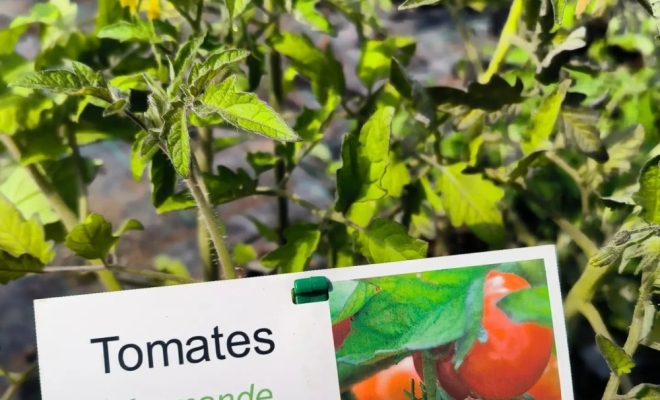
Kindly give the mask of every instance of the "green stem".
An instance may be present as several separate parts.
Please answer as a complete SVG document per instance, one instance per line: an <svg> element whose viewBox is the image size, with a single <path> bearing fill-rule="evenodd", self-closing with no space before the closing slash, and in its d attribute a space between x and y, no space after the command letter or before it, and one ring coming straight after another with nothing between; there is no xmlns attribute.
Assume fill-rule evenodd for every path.
<svg viewBox="0 0 660 400"><path fill-rule="evenodd" d="M196 33L199 33L201 30L201 26L203 14L204 4L204 0L198 0L197 4L196 17L195 19L193 28Z"/></svg>
<svg viewBox="0 0 660 400"><path fill-rule="evenodd" d="M642 338L642 334L644 317L646 307L645 306L646 302L650 300L651 295L657 273L649 271L643 271L642 276L641 283L639 291L639 295L634 309L631 324L627 338L624 344L623 349L628 355L633 356ZM607 400L615 398L617 394L620 382L620 377L612 373L608 382L602 399Z"/></svg>
<svg viewBox="0 0 660 400"><path fill-rule="evenodd" d="M39 169L36 164L31 164L24 167L28 174L43 195L47 200L50 206L60 219L67 232L71 232L78 224L78 219L75 214L64 201L52 184ZM97 274L100 281L108 291L116 291L121 290L121 286L110 271L102 271ZM0 141L7 149L10 154L16 161L20 161L21 157L20 150L14 141L8 135L0 134Z"/></svg>
<svg viewBox="0 0 660 400"><path fill-rule="evenodd" d="M41 270L28 271L31 273L68 273L66 272L83 273L105 271L109 271L133 275L140 276L161 281L172 281L183 284L193 283L197 283L201 281L187 277L183 277L161 272L149 270L144 270L134 269L122 266L97 264L99 265L75 266L49 267L45 267Z"/></svg>
<svg viewBox="0 0 660 400"><path fill-rule="evenodd" d="M423 373L423 378L426 394L426 398L432 400L436 399L437 388L436 367L436 362L433 356L430 351L422 351Z"/></svg>
<svg viewBox="0 0 660 400"><path fill-rule="evenodd" d="M524 0L513 0L508 16L498 42L497 46L486 71L479 77L479 82L483 83L487 83L494 74L498 71L501 64L504 60L507 52L511 44L509 39L517 34L518 24L523 12L524 6Z"/></svg>
<svg viewBox="0 0 660 400"><path fill-rule="evenodd" d="M334 211L323 210L297 195L287 192L287 191L275 188L261 188L261 187L256 190L255 194L259 195L270 196L283 197L305 208L313 214L324 220L331 220L335 222L340 223L359 231L363 231L364 229L343 216L342 214Z"/></svg>
<svg viewBox="0 0 660 400"><path fill-rule="evenodd" d="M449 13L458 31L461 36L467 57L471 64L472 64L477 76L481 76L484 72L480 56L477 48L472 41L466 25L460 15L460 9L450 2L446 2L445 7Z"/></svg>
<svg viewBox="0 0 660 400"><path fill-rule="evenodd" d="M87 186L83 174L84 168L74 129L68 124L63 124L61 128L72 150L72 158L74 165L75 175L79 190L78 201L78 216L81 223L85 220L89 212L89 200Z"/></svg>
<svg viewBox="0 0 660 400"><path fill-rule="evenodd" d="M18 378L13 381L0 399L1 400L11 400L18 391L23 383L37 370L37 364L32 365L25 373L21 374Z"/></svg>
<svg viewBox="0 0 660 400"><path fill-rule="evenodd" d="M216 253L214 249L210 244L211 243L207 227L200 223L197 227L198 247L199 253L203 263L205 271L205 281L212 281L219 280L220 276L219 266ZM199 165L200 171L208 173L212 171L213 167L213 150L212 146L213 142L212 130L207 127L201 127L198 129L199 135L199 145L195 152ZM199 220L201 221L203 217L199 211Z"/></svg>
<svg viewBox="0 0 660 400"><path fill-rule="evenodd" d="M222 279L235 279L236 275L231 256L223 238L224 226L215 215L208 200L200 187L203 178L200 172L195 156L193 154L191 162L191 172L189 178L184 180L190 191L199 209L202 219L205 224L218 257L219 264L223 272Z"/></svg>
<svg viewBox="0 0 660 400"><path fill-rule="evenodd" d="M269 94L270 104L276 112L281 113L283 108L284 99L283 76L281 55L273 49L268 53L268 62L267 71L269 79ZM275 181L278 189L285 190L286 186L287 165L285 151L287 144L279 143L275 142L275 153L278 157L275 167ZM279 245L285 244L284 232L287 228L289 223L289 206L287 198L283 197L278 197L277 201L278 215L278 224L277 231ZM264 5L265 10L271 19L271 23L265 33L266 37L271 37L279 33L279 20L277 6L275 0L265 0Z"/></svg>

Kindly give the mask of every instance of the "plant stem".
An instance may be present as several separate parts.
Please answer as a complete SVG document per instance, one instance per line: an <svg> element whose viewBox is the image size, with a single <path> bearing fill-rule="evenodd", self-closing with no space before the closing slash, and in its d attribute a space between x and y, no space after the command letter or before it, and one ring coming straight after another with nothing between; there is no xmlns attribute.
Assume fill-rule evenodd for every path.
<svg viewBox="0 0 660 400"><path fill-rule="evenodd" d="M8 388L4 393L0 399L1 400L11 400L18 391L23 383L38 369L38 364L34 364L25 372L12 382Z"/></svg>
<svg viewBox="0 0 660 400"><path fill-rule="evenodd" d="M315 215L325 220L331 220L345 225L359 231L363 231L364 229L343 216L342 214L332 211L323 210L297 195L287 192L287 191L275 188L257 188L255 194L259 195L270 196L284 197L305 208Z"/></svg>
<svg viewBox="0 0 660 400"><path fill-rule="evenodd" d="M220 276L219 265L215 249L210 244L210 239L208 231L204 224L199 223L197 227L198 246L200 257L203 263L205 271L205 281L212 281L219 280ZM195 155L198 161L201 172L211 172L213 167L213 153L212 142L213 138L211 129L207 127L201 127L198 129L199 137L199 145L195 152ZM200 222L203 218L201 212L198 212Z"/></svg>
<svg viewBox="0 0 660 400"><path fill-rule="evenodd" d="M487 83L494 74L498 71L500 66L503 61L510 46L510 38L516 35L518 28L518 24L524 8L524 0L513 0L508 16L498 42L497 46L486 71L480 76L479 81L481 83Z"/></svg>
<svg viewBox="0 0 660 400"><path fill-rule="evenodd" d="M643 271L642 276L641 283L639 291L639 295L634 310L628 336L624 344L623 349L626 353L632 357L640 343L643 326L646 302L650 299L656 276L659 274L649 271ZM620 382L620 377L611 372L610 378L608 382L602 399L605 400L613 399L617 394Z"/></svg>
<svg viewBox="0 0 660 400"><path fill-rule="evenodd" d="M423 373L423 378L424 384L426 391L426 398L432 400L436 399L437 387L436 368L435 366L436 362L430 351L422 351Z"/></svg>
<svg viewBox="0 0 660 400"><path fill-rule="evenodd" d="M284 101L283 76L281 56L277 51L271 50L268 55L268 62L267 71L269 79L269 92L270 104L276 112L281 113ZM275 153L278 157L275 167L275 181L278 188L285 191L287 166L285 155L286 144L275 142ZM277 231L279 244L281 245L285 243L284 231L287 229L289 221L289 205L286 197L278 197L277 201L278 213L278 226ZM272 22L264 34L268 37L271 37L279 33L279 19L275 0L265 0L264 7Z"/></svg>
<svg viewBox="0 0 660 400"><path fill-rule="evenodd" d="M193 28L196 33L199 33L201 30L201 26L203 13L204 5L204 0L198 0L197 4L196 17L194 22Z"/></svg>
<svg viewBox="0 0 660 400"><path fill-rule="evenodd" d="M83 174L84 167L82 163L82 159L74 131L68 123L62 125L61 128L64 132L64 136L67 138L68 143L72 150L72 158L77 182L79 190L78 201L78 218L81 223L85 220L89 212L89 202L87 186Z"/></svg>
<svg viewBox="0 0 660 400"><path fill-rule="evenodd" d="M466 55L473 67L477 76L481 76L484 72L480 56L478 51L471 39L466 25L460 15L460 9L451 2L445 2L445 7L449 13L462 39L463 44L465 48Z"/></svg>
<svg viewBox="0 0 660 400"><path fill-rule="evenodd" d="M223 272L222 279L235 279L236 275L231 256L227 248L223 238L224 228L215 215L208 200L200 187L200 182L202 178L196 158L192 154L190 178L184 180L190 191L199 209L202 218L205 224L218 257L219 264Z"/></svg>
<svg viewBox="0 0 660 400"><path fill-rule="evenodd" d="M60 219L67 232L71 232L78 224L78 219L75 214L64 201L52 184L39 169L36 164L31 164L24 167L35 184L39 189L42 194L47 200L50 206ZM116 291L121 290L121 286L110 271L100 271L98 274L99 279L108 291ZM20 150L14 141L8 135L0 134L0 141L6 147L10 154L16 161L20 161L21 157Z"/></svg>
<svg viewBox="0 0 660 400"><path fill-rule="evenodd" d="M173 281L184 284L191 283L197 283L201 281L191 278L178 276L166 273L156 271L135 269L117 265L113 265L93 264L95 265L79 266L44 267L41 271L28 271L31 273L65 273L67 272L82 273L104 271L110 271L145 277L162 281Z"/></svg>
<svg viewBox="0 0 660 400"><path fill-rule="evenodd" d="M551 151L545 153L545 156L556 165L572 178L580 192L581 197L581 201L582 211L583 218L589 214L589 191L585 188L583 179L582 179L577 171L564 160L555 153Z"/></svg>

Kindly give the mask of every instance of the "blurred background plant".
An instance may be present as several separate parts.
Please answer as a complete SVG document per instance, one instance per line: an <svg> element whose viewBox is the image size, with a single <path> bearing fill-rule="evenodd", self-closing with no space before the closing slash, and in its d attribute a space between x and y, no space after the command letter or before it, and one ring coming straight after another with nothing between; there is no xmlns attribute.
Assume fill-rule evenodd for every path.
<svg viewBox="0 0 660 400"><path fill-rule="evenodd" d="M660 384L660 325L657 321L658 210L658 123L654 108L659 95L657 32L650 3L601 0L550 3L542 0L407 2L335 0L167 0L103 0L77 3L66 0L49 0L7 19L0 33L0 283L0 372L4 377L4 400L37 398L31 299L42 297L338 267L552 243L557 245L568 326L575 392L578 399L614 398L619 388L626 398L654 398L659 388L639 383ZM169 149L142 152L150 134L134 122L148 123L149 95L191 81L179 60L201 63L220 51L247 49L249 56L222 65L214 84L234 84L237 91L254 92L301 137L299 142L278 142L259 120L232 121L231 106L262 103L241 96L211 116L196 114L187 119L188 156L197 160L205 197L214 213L206 214L177 176L183 164L171 163ZM55 68L69 70L75 84L34 79L34 72ZM166 108L192 98L184 91L168 99ZM229 253L217 255L218 243L227 240ZM23 2L0 1L10 9Z"/></svg>

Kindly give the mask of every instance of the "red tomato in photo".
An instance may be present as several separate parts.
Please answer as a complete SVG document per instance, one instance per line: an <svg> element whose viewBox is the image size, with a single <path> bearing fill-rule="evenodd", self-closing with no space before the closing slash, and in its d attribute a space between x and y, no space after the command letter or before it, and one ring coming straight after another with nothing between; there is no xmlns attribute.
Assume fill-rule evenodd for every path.
<svg viewBox="0 0 660 400"><path fill-rule="evenodd" d="M334 346L335 350L339 349L341 347L351 330L351 318L347 318L343 320L332 326L332 330L334 342Z"/></svg>
<svg viewBox="0 0 660 400"><path fill-rule="evenodd" d="M534 397L535 400L561 400L561 395L560 380L558 368L557 359L555 355L552 355L550 360L540 379L536 383L527 393Z"/></svg>
<svg viewBox="0 0 660 400"><path fill-rule="evenodd" d="M452 345L449 351L440 359L436 363L436 375L443 390L454 400L462 400L472 395L471 392L458 373L454 368L454 364L452 362L452 358L454 354L454 347ZM421 352L417 352L413 353L413 357L415 368L419 376L423 378L423 364ZM439 348L434 352L440 353Z"/></svg>
<svg viewBox="0 0 660 400"><path fill-rule="evenodd" d="M437 361L436 368L438 381L444 390L455 400L462 400L469 397L485 400L506 400L522 396L531 389L543 374L551 355L553 343L553 329L532 322L518 323L511 320L497 305L497 301L509 293L531 287L524 278L512 273L490 271L487 275L484 287L484 300L482 325L485 332L483 341L477 340L464 358L463 362L456 371L452 362L453 346L446 356ZM422 376L421 354L414 354L417 372Z"/></svg>
<svg viewBox="0 0 660 400"><path fill-rule="evenodd" d="M486 334L485 342L477 340L458 369L458 374L472 391L484 400L504 400L522 396L538 381L548 364L553 346L553 329L533 322L519 323L512 321L495 303L507 294L530 286L526 280L516 274L496 271L490 271L487 276L484 287L483 327Z"/></svg>
<svg viewBox="0 0 660 400"><path fill-rule="evenodd" d="M411 381L414 380L415 390L415 396L421 396L420 378L415 370L412 357L408 357L398 363L380 372L353 386L352 391L357 400L409 400L404 391L411 392Z"/></svg>

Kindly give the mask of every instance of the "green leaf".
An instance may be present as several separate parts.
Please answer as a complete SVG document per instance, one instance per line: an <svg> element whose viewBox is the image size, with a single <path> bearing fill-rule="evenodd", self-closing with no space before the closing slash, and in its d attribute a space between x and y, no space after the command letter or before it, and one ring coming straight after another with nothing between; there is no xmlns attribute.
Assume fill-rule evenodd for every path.
<svg viewBox="0 0 660 400"><path fill-rule="evenodd" d="M267 44L277 51L291 60L291 66L299 73L311 81L313 94L324 109L333 110L340 104L340 96L345 92L345 79L342 66L334 57L329 46L325 52L318 49L308 36L300 35L290 32L284 32L279 35L273 36L267 39Z"/></svg>
<svg viewBox="0 0 660 400"><path fill-rule="evenodd" d="M299 21L318 31L320 31L334 37L336 35L336 31L334 27L325 16L316 9L316 6L321 0L296 0L293 9L293 16Z"/></svg>
<svg viewBox="0 0 660 400"><path fill-rule="evenodd" d="M619 396L619 398L627 400L656 400L660 399L660 385L655 385L647 383L643 383L634 387L626 394L622 396Z"/></svg>
<svg viewBox="0 0 660 400"><path fill-rule="evenodd" d="M149 29L148 25L140 22L132 23L125 21L117 22L119 23L104 27L98 32L97 37L117 40L121 42L137 41L138 42L152 42L156 43L160 42L151 29Z"/></svg>
<svg viewBox="0 0 660 400"><path fill-rule="evenodd" d="M245 244L239 243L234 246L233 251L233 259L236 264L240 266L245 265L257 259L258 256L256 251L253 246Z"/></svg>
<svg viewBox="0 0 660 400"><path fill-rule="evenodd" d="M152 197L152 204L157 208L164 204L168 199L174 195L176 185L177 177L176 171L171 161L166 154L158 149L151 160L150 174L149 178L151 183Z"/></svg>
<svg viewBox="0 0 660 400"><path fill-rule="evenodd" d="M633 194L632 198L642 209L640 213L641 218L649 224L660 224L660 154L645 162L641 169L638 181L640 185L639 190Z"/></svg>
<svg viewBox="0 0 660 400"><path fill-rule="evenodd" d="M399 5L398 9L401 10L411 9L427 5L432 5L440 3L443 0L406 0L400 5Z"/></svg>
<svg viewBox="0 0 660 400"><path fill-rule="evenodd" d="M159 149L157 139L143 131L140 131L136 136L135 140L132 145L131 152L131 158L130 163L132 175L135 181L140 181L145 168Z"/></svg>
<svg viewBox="0 0 660 400"><path fill-rule="evenodd" d="M190 274L186 266L179 260L164 255L160 255L154 258L154 268L158 271L169 274L179 277L186 278L191 278ZM175 285L180 283L173 281L166 281L165 284L168 285Z"/></svg>
<svg viewBox="0 0 660 400"><path fill-rule="evenodd" d="M54 105L52 100L42 95L34 94L27 97L14 94L8 94L0 97L0 131L4 134L12 135L21 130L26 129L36 129L42 121L45 111L52 109Z"/></svg>
<svg viewBox="0 0 660 400"><path fill-rule="evenodd" d="M356 280L341 281L333 287L330 293L329 304L332 324L335 324L354 315L379 291L378 287L368 282Z"/></svg>
<svg viewBox="0 0 660 400"><path fill-rule="evenodd" d="M212 54L202 63L195 63L192 68L188 79L188 83L192 94L196 96L202 92L212 80L230 65L238 62L246 58L250 55L250 51L239 49L230 49Z"/></svg>
<svg viewBox="0 0 660 400"><path fill-rule="evenodd" d="M170 98L174 98L178 94L186 72L194 60L198 50L204 40L204 36L198 35L192 35L179 49L174 59L170 64L170 70L171 80L166 92Z"/></svg>
<svg viewBox="0 0 660 400"><path fill-rule="evenodd" d="M455 227L466 225L474 232L476 236L495 247L502 247L505 236L501 211L498 207L498 203L504 197L504 190L484 178L479 174L465 174L461 172L467 167L467 163L457 163L442 169L441 190L444 208L449 216L451 224Z"/></svg>
<svg viewBox="0 0 660 400"><path fill-rule="evenodd" d="M571 81L567 79L557 86L553 92L542 100L540 105L532 116L531 121L526 133L526 137L521 146L526 156L540 148L538 147L547 142L554 128L556 122L558 118L562 103L571 84Z"/></svg>
<svg viewBox="0 0 660 400"><path fill-rule="evenodd" d="M493 75L488 83L471 82L467 88L467 92L462 90L451 87L433 87L427 88L428 95L434 100L437 105L466 106L472 109L476 109L488 111L497 111L507 105L519 103L523 101L522 93L524 86L520 78L516 78L516 83L512 86L499 75Z"/></svg>
<svg viewBox="0 0 660 400"><path fill-rule="evenodd" d="M388 357L405 354L417 350L432 348L455 341L465 333L466 321L464 308L473 276L483 274L480 268L463 268L455 270L436 271L434 283L427 281L414 274L399 275L390 277L364 279L360 281L374 285L380 289L353 317L351 333L336 354L337 361L354 365L373 364ZM349 280L333 284L333 290L344 284L353 285Z"/></svg>
<svg viewBox="0 0 660 400"><path fill-rule="evenodd" d="M201 99L202 103L208 107L208 112L198 116L203 117L214 112L235 127L253 133L265 136L278 141L293 142L302 140L273 109L255 95L251 93L237 92L235 88L236 76L231 76L218 85L209 87Z"/></svg>
<svg viewBox="0 0 660 400"><path fill-rule="evenodd" d="M232 20L237 17L240 16L250 2L247 0L226 0L226 4L229 14L229 19Z"/></svg>
<svg viewBox="0 0 660 400"><path fill-rule="evenodd" d="M5 251L11 256L18 258L25 254L33 257L43 264L46 264L53 260L55 254L50 243L46 242L44 230L36 217L28 219L23 218L20 212L4 195L0 195L0 225L0 249Z"/></svg>
<svg viewBox="0 0 660 400"><path fill-rule="evenodd" d="M18 279L24 276L28 273L38 273L42 271L44 264L37 258L29 254L23 254L17 258L7 252L0 250L0 284L6 284L11 281Z"/></svg>
<svg viewBox="0 0 660 400"><path fill-rule="evenodd" d="M564 12L566 5L566 0L551 0L552 7L553 9L554 19L556 24L561 26L564 16Z"/></svg>
<svg viewBox="0 0 660 400"><path fill-rule="evenodd" d="M404 226L392 220L377 218L372 221L366 230L362 231L356 230L353 234L353 238L355 250L365 256L371 264L392 262L425 258L427 254L428 243L424 241L411 237L407 232Z"/></svg>
<svg viewBox="0 0 660 400"><path fill-rule="evenodd" d="M615 375L619 376L629 374L635 366L635 364L631 356L624 351L623 349L601 334L596 334L596 343L599 349L610 369Z"/></svg>
<svg viewBox="0 0 660 400"><path fill-rule="evenodd" d="M44 225L59 221L59 217L52 209L48 200L34 182L25 168L16 168L6 180L0 183L0 192L18 208L24 218L29 219L35 214ZM77 176L77 168L72 156L52 161L41 162L48 179L71 210L77 210L79 191ZM100 164L94 160L83 158L83 176L86 184L92 183Z"/></svg>
<svg viewBox="0 0 660 400"><path fill-rule="evenodd" d="M389 161L384 175L381 181L382 188L386 191L388 196L399 198L403 193L403 188L411 182L411 177L410 172L406 164L395 151L389 151Z"/></svg>
<svg viewBox="0 0 660 400"><path fill-rule="evenodd" d="M47 70L36 72L18 79L11 84L11 86L40 90L46 90L54 93L58 93L70 95L87 96L85 95L93 96L108 102L112 102L112 96L105 82L89 82L87 79L67 70Z"/></svg>
<svg viewBox="0 0 660 400"><path fill-rule="evenodd" d="M390 74L390 67L393 57L405 64L414 53L416 48L416 43L413 38L399 37L390 37L384 40L368 40L363 43L361 51L361 56L357 66L357 76L368 89L371 89L377 81L388 78Z"/></svg>
<svg viewBox="0 0 660 400"><path fill-rule="evenodd" d="M166 143L170 158L176 171L182 178L186 179L190 176L191 160L191 153L190 140L188 132L186 113L183 107L176 107L168 111L164 116L163 134Z"/></svg>
<svg viewBox="0 0 660 400"><path fill-rule="evenodd" d="M113 103L104 110L103 115L105 117L116 114L122 112L128 108L128 102L126 99L122 98Z"/></svg>
<svg viewBox="0 0 660 400"><path fill-rule="evenodd" d="M552 327L552 316L549 299L548 286L538 286L532 288L519 290L508 294L497 302L498 307L504 311L509 317L513 321L521 323L524 322L535 322L545 326Z"/></svg>
<svg viewBox="0 0 660 400"><path fill-rule="evenodd" d="M308 259L312 256L318 245L320 238L320 232L317 225L302 223L297 223L287 228L284 233L286 243L277 249L265 255L261 260L262 265L268 268L272 268L281 267L282 273L292 273L304 271Z"/></svg>
<svg viewBox="0 0 660 400"><path fill-rule="evenodd" d="M273 242L277 242L278 237L276 232L254 217L252 216L246 216L255 226L260 235L267 240Z"/></svg>
<svg viewBox="0 0 660 400"><path fill-rule="evenodd" d="M384 107L377 110L364 125L358 134L351 134L345 135L343 140L341 154L343 165L337 172L337 191L338 195L335 210L346 214L353 203L365 202L382 198L386 193L381 183L389 162L389 146L394 109L390 107Z"/></svg>
<svg viewBox="0 0 660 400"><path fill-rule="evenodd" d="M574 143L579 150L587 156L600 163L606 163L609 159L609 155L603 141L601 140L600 133L596 125L597 119L586 114L567 110L561 110L561 121L564 132L570 142Z"/></svg>
<svg viewBox="0 0 660 400"><path fill-rule="evenodd" d="M112 247L114 247L118 240L113 234L111 224L104 219L100 214L92 213L85 219L84 223L78 225L66 236L65 245L79 256L91 260L105 259Z"/></svg>
<svg viewBox="0 0 660 400"><path fill-rule="evenodd" d="M246 158L248 162L254 171L257 176L275 167L275 165L278 159L274 154L265 152L252 152L248 153Z"/></svg>

